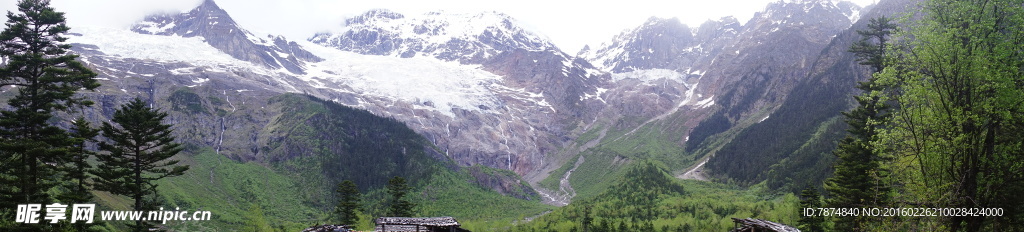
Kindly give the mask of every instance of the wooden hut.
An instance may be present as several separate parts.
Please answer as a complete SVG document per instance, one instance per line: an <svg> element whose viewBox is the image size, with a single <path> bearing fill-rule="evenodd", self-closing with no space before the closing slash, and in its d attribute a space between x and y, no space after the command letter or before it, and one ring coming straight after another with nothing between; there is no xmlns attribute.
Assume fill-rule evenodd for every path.
<svg viewBox="0 0 1024 232"><path fill-rule="evenodd" d="M748 218L744 219L732 218L732 219L737 226L729 232L800 232L800 230L796 228L786 225L780 223L772 222L767 220L759 219Z"/></svg>
<svg viewBox="0 0 1024 232"><path fill-rule="evenodd" d="M459 223L452 217L413 218L403 217L382 217L375 220L376 226L375 231L380 232L469 232L469 231L461 228Z"/></svg>

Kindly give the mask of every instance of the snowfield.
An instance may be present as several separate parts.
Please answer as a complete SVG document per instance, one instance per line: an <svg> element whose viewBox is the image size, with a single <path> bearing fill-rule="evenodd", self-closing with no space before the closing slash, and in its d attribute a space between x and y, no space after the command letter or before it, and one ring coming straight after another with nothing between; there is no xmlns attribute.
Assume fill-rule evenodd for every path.
<svg viewBox="0 0 1024 232"><path fill-rule="evenodd" d="M636 79L648 83L659 80L664 79L670 80L679 83L685 83L686 75L672 70L664 69L645 69L622 73L614 73L611 75L613 81L620 81L626 79Z"/></svg>
<svg viewBox="0 0 1024 232"><path fill-rule="evenodd" d="M282 69L270 69L245 61L239 60L207 44L202 37L185 38L177 36L143 35L124 29L78 27L73 32L82 34L69 36L69 42L94 45L108 56L125 59L129 58L160 62L184 62L204 68L208 71L227 72L234 70L244 70L270 77L287 86L304 85L309 87L356 93L361 96L398 100L408 102L419 108L433 110L454 118L453 108L474 111L484 111L481 106L488 109L497 109L502 105L495 92L487 86L501 83L501 77L480 69L478 65L463 65L456 62L447 62L428 57L401 58L358 54L325 47L309 42L297 41L304 49L326 60L318 63L305 63L306 74L297 76ZM190 69L167 70L176 75L193 74ZM287 83L285 76L301 79L307 83ZM522 96L536 96L528 93L521 93ZM298 92L301 88L294 88L290 91Z"/></svg>
<svg viewBox="0 0 1024 232"><path fill-rule="evenodd" d="M266 69L253 69L257 66L251 63L239 60L205 43L202 37L196 37L186 38L178 36L144 35L125 29L87 27L77 27L71 31L82 36L70 35L68 42L95 45L104 53L109 56L163 62L184 62L198 66L210 68L214 71L226 71L230 69L252 69L266 75Z"/></svg>
<svg viewBox="0 0 1024 232"><path fill-rule="evenodd" d="M479 65L462 65L456 62L448 62L426 57L401 58L359 54L325 47L309 42L297 42L313 54L325 59L324 62L307 64L307 74L299 78L310 81L317 79L351 87L361 94L371 95L415 103L431 103L422 107L428 107L450 116L455 117L451 109L456 108L480 112L480 105L496 110L500 105L497 95L486 86L502 81L499 76L479 69Z"/></svg>

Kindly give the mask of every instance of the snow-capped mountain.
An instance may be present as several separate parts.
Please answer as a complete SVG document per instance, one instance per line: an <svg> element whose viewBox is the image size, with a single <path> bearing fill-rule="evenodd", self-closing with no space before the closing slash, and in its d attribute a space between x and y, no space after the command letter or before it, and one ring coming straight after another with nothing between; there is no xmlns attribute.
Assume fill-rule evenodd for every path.
<svg viewBox="0 0 1024 232"><path fill-rule="evenodd" d="M780 0L769 4L764 11L755 14L745 27L750 31L759 31L763 33L773 33L786 28L809 29L803 31L803 38L815 38L825 34L829 40L840 31L847 28L859 19L862 7L847 1L823 0L790 0L784 1ZM749 36L758 36L758 34L749 34Z"/></svg>
<svg viewBox="0 0 1024 232"><path fill-rule="evenodd" d="M208 44L240 60L252 62L272 69L283 68L292 73L303 74L303 62L317 62L322 60L315 56L293 42L291 42L280 36L265 35L260 36L239 27L229 15L212 0L204 0L202 4L191 11L179 14L153 15L147 17L142 21L132 26L132 31L145 34L187 37L200 37Z"/></svg>
<svg viewBox="0 0 1024 232"><path fill-rule="evenodd" d="M592 50L588 45L578 55L606 71L620 73L648 69L667 69L681 71L687 70L701 57L709 56L712 49L708 49L716 39L737 34L740 25L733 17L727 17L717 21L710 21L695 30L686 25L679 22L677 18L665 19L652 17L640 27L624 31L618 35L610 42L605 43Z"/></svg>
<svg viewBox="0 0 1024 232"><path fill-rule="evenodd" d="M857 7L844 2L824 1L782 1L773 3L744 25L731 17L708 21L694 29L676 20L653 18L604 44L581 51L577 57L565 53L542 36L527 30L507 15L494 12L467 14L440 12L408 16L385 10L373 10L347 20L339 33L320 33L304 41L290 41L283 37L258 35L239 27L225 11L209 0L191 11L179 14L149 16L129 29L76 28L70 42L90 67L100 73L104 88L94 96L106 113L128 96L147 95L166 104L198 104L216 107L218 111L200 112L179 108L171 117L184 141L215 147L218 153L241 160L267 160L282 159L265 146L283 136L261 127L276 119L263 105L281 92L304 93L401 121L443 150L442 159L451 159L461 165L482 165L511 170L534 182L562 164L585 148L572 145L581 134L598 127L629 131L655 121L678 121L684 130L700 131L701 136L686 136L670 139L697 147L705 138L727 129L743 127L765 118L778 106L828 42L855 19ZM725 119L728 128L700 127L709 118Z"/></svg>
<svg viewBox="0 0 1024 232"><path fill-rule="evenodd" d="M547 39L526 29L510 16L495 12L486 12L469 14L438 11L416 16L408 16L385 10L373 10L346 20L346 26L337 33L322 33L310 38L310 42L344 51L362 54L407 59L433 59L468 65L477 65L481 69L499 77L496 91L515 90L498 96L503 104L497 108L489 106L483 108L499 111L501 120L515 128L512 132L504 125L494 129L503 138L499 140L491 134L449 141L465 145L456 152L466 164L481 164L515 170L521 174L536 174L541 166L560 165L549 161L546 155L570 140L577 131L569 130L592 120L606 106L598 91L608 75L591 66L588 62L561 51ZM519 155L530 154L530 162L505 155L501 163L479 158L502 153L510 153ZM479 125L478 120L458 117L454 121L475 125L470 130L477 131L476 127L493 127L493 125ZM493 143L500 140L501 149L478 151L482 144ZM447 134L438 132L438 138L448 142ZM521 144L521 148L504 146L510 143ZM521 136L527 131L535 134L528 137ZM449 122L439 122L434 125L448 124L455 125ZM514 131L523 127L526 131ZM470 158L462 154L474 154Z"/></svg>
<svg viewBox="0 0 1024 232"><path fill-rule="evenodd" d="M520 49L539 51L555 48L548 40L519 26L516 20L507 15L496 12L483 12L475 14L453 13L440 11L408 17L402 14L382 9L376 9L346 20L346 26L342 33L320 33L312 37L309 41L342 50L364 54L403 57L426 56L448 61L459 61L463 63L479 63L502 52Z"/></svg>
<svg viewBox="0 0 1024 232"><path fill-rule="evenodd" d="M438 11L416 16L409 16L386 10L378 9L347 19L345 27L338 33L319 33L308 41L325 46L361 54L408 58L415 57L428 57L446 61L454 61L464 64L481 64L483 69L503 77L504 81L511 86L542 94L555 109L561 109L558 115L564 119L588 114L588 106L581 97L587 93L596 91L595 86L601 73L586 62L561 51L546 38L526 29L510 16L496 12L485 12L469 14Z"/></svg>
<svg viewBox="0 0 1024 232"><path fill-rule="evenodd" d="M588 107L600 107L600 100L580 97L596 91L594 85L601 74L584 61L560 52L548 42L523 31L516 32L530 37L501 37L510 32L493 28L517 28L507 16L494 13L480 17L501 17L478 32L485 36L475 36L472 43L481 46L470 55L482 57L473 64L426 55L410 57L371 55L331 48L304 41L289 41L282 37L260 37L237 26L227 13L210 0L183 14L149 16L129 30L104 28L76 28L69 41L90 67L99 72L103 88L97 101L110 110L127 95L149 95L151 99L174 99L187 95L190 103L223 106L221 113L185 112L171 115L185 141L214 147L221 154L243 160L278 160L263 146L281 135L270 134L260 125L268 125L269 113L261 105L277 94L289 92L304 93L400 120L429 139L451 159L462 165L482 165L511 170L521 174L533 173L548 162L546 155L572 136L566 128L568 124L579 122L589 112ZM457 24L485 21L470 15L473 20L435 23L446 26L437 29L450 32Z"/></svg>

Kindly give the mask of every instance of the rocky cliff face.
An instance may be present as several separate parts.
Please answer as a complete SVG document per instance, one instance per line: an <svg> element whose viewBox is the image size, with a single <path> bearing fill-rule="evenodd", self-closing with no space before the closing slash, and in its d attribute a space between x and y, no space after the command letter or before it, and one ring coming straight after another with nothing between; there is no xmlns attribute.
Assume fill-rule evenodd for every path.
<svg viewBox="0 0 1024 232"><path fill-rule="evenodd" d="M686 146L693 148L699 146L705 137L738 126L744 127L768 117L785 99L799 80L807 75L808 69L820 52L838 32L847 28L851 25L849 9L843 8L831 1L800 1L796 2L777 2L768 5L764 11L757 14L750 20L733 40L726 43L720 55L710 61L702 70L709 70L698 92L714 99L715 104L723 108L705 122L719 124L725 122L728 127L713 127L709 126L698 128L708 130L699 132L703 137L693 137Z"/></svg>
<svg viewBox="0 0 1024 232"><path fill-rule="evenodd" d="M643 25L626 31L599 47L588 47L579 54L601 69L611 72L611 81L602 87L603 97L610 103L600 118L615 118L614 125L628 128L641 126L656 120L683 120L689 131L679 138L671 138L686 146L688 152L706 152L716 150L718 145L703 143L710 137L726 131L741 131L768 118L787 98L792 91L808 74L821 52L837 34L851 26L859 17L860 7L851 3L825 0L779 1L770 4L750 20L742 25L732 17L709 21L694 30L673 20L653 18ZM728 133L729 138L718 138L718 141L729 141L735 133Z"/></svg>
<svg viewBox="0 0 1024 232"><path fill-rule="evenodd" d="M767 180L768 186L796 192L804 186L819 183L831 174L830 165L835 156L830 155L838 140L845 136L846 125L843 121L841 112L856 106L852 96L859 94L855 84L870 77L869 68L859 65L854 54L848 52L849 47L861 38L856 30L866 30L869 19L884 16L892 17L919 2L915 0L886 0L866 9L858 21L849 28L837 34L814 60L805 78L795 85L791 93L770 118L742 132L732 141L724 146L707 164L719 177L727 177L742 183L754 183ZM753 155L749 148L757 148ZM762 165L769 162L774 165Z"/></svg>

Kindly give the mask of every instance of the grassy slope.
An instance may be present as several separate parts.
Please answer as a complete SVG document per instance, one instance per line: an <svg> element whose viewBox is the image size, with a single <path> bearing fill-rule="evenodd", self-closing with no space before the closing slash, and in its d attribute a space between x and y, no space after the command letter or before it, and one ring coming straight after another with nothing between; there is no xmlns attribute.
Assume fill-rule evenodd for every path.
<svg viewBox="0 0 1024 232"><path fill-rule="evenodd" d="M186 157L182 160L192 168L183 176L161 180L159 190L169 205L188 210L210 210L214 219L209 222L183 222L170 225L181 230L189 230L205 228L236 229L250 230L254 225L267 224L286 229L290 231L299 230L323 217L322 212L305 203L297 191L299 181L277 172L272 169L253 162L241 163L207 150L193 156Z"/></svg>
<svg viewBox="0 0 1024 232"><path fill-rule="evenodd" d="M681 114L678 113L662 120L654 121L636 128L619 128L603 125L595 126L581 135L577 140L577 144L583 144L596 138L599 131L608 126L608 132L598 145L580 153L586 160L570 176L569 180L579 197L593 196L607 189L615 179L622 175L624 166L633 160L648 159L665 166L672 170L679 170L693 164L699 157L684 151L682 143L687 128L682 123ZM576 162L568 162L540 182L541 186L551 189L557 189L557 184L567 171L573 167Z"/></svg>
<svg viewBox="0 0 1024 232"><path fill-rule="evenodd" d="M412 201L420 206L416 210L419 216L454 216L469 229L508 228L514 221L554 209L537 200L524 200L502 195L492 190L476 185L467 170L457 168L451 161L429 156L424 139L393 119L382 119L365 112L298 95L287 94L273 98L267 108L275 108L279 115L263 132L272 134L273 140L264 146L267 156L283 159L270 162L240 162L215 153L212 149L190 145L192 149L175 157L192 168L184 175L159 181L159 189L165 208L179 207L183 210L203 210L212 212L212 221L169 222L167 227L183 231L297 231L317 223L331 223L330 213L334 203L334 184L345 178L353 178L361 182L365 212L358 228L372 229L372 218L381 216L385 210L383 184L394 175L406 176L413 188ZM101 210L130 208L131 203L126 197L97 192ZM350 162L368 154L372 156L358 162ZM485 173L498 173L502 171L483 168ZM180 110L203 110L196 107L181 107ZM118 228L122 227L114 223L109 227Z"/></svg>
<svg viewBox="0 0 1024 232"><path fill-rule="evenodd" d="M594 221L591 231L608 231L604 227L618 228L618 224L627 224L631 231L637 230L633 226L649 224L656 231L727 231L734 225L730 218L739 218L754 217L794 225L798 218L798 199L792 194L781 195L767 190L760 184L746 189L734 185L688 180L676 180L663 171L664 181L656 182L639 180L628 171L623 171L623 175L617 179L611 187L594 196L579 198L571 204L539 218L529 223L512 228L511 231L579 231L585 208L590 208L590 214ZM657 189L672 185L681 186L683 192L659 191L651 198L634 189ZM625 191L620 186L626 183L646 183L641 186L630 187L631 191ZM638 162L630 166L638 166L645 162ZM653 175L643 174L648 177Z"/></svg>
<svg viewBox="0 0 1024 232"><path fill-rule="evenodd" d="M265 229L283 229L287 231L296 231L317 223L329 223L327 212L312 204L296 189L302 187L301 175L287 175L253 162L241 163L207 151L194 156L184 157L184 162L190 164L192 168L186 175L161 181L161 193L170 207L180 207L184 210L207 210L213 213L213 222L180 222L168 224L173 228L189 231L211 229L244 230L249 231ZM417 209L419 216L454 216L468 228L477 229L509 227L513 221L554 208L535 201L528 201L501 195L491 190L474 185L468 181L469 175L462 172L444 171L435 174L424 187L414 190L413 201L420 205ZM366 194L365 202L369 210L378 210L384 208L380 204L383 191L376 189ZM370 229L372 218L380 215L364 215L359 228Z"/></svg>

